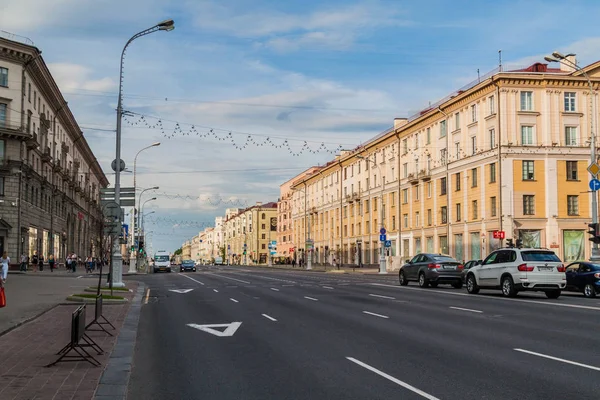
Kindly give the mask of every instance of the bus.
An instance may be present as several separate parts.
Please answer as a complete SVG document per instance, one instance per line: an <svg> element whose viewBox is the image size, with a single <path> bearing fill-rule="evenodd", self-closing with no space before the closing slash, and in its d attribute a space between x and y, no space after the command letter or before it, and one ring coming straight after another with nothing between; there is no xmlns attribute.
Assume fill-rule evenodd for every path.
<svg viewBox="0 0 600 400"><path fill-rule="evenodd" d="M162 250L155 252L154 261L153 272L156 273L160 271L165 271L171 273L171 267L170 256L169 252Z"/></svg>

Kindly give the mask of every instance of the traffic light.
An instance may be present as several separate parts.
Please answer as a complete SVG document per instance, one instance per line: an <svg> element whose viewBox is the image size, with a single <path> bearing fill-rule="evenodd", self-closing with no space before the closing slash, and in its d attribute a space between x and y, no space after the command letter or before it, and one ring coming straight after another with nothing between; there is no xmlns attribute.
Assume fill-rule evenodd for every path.
<svg viewBox="0 0 600 400"><path fill-rule="evenodd" d="M587 233L591 235L590 236L589 240L596 244L600 244L600 224L598 223L590 223L592 224L588 224L589 229Z"/></svg>

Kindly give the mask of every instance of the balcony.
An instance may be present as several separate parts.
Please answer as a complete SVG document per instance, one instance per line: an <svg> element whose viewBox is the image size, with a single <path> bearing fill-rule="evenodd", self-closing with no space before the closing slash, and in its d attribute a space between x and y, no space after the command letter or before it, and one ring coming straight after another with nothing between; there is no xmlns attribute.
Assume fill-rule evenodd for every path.
<svg viewBox="0 0 600 400"><path fill-rule="evenodd" d="M48 147L46 147L43 152L41 159L42 159L42 162L49 162L52 160L50 148Z"/></svg>
<svg viewBox="0 0 600 400"><path fill-rule="evenodd" d="M64 142L62 142L61 145L61 149L62 153L68 153L69 151L69 146Z"/></svg>
<svg viewBox="0 0 600 400"><path fill-rule="evenodd" d="M424 181L429 181L431 178L431 173L429 169L421 169L418 174L418 178Z"/></svg>
<svg viewBox="0 0 600 400"><path fill-rule="evenodd" d="M419 181L418 175L413 173L409 173L407 177L408 181L412 184L417 184Z"/></svg>
<svg viewBox="0 0 600 400"><path fill-rule="evenodd" d="M347 201L351 203L355 201L359 201L360 197L359 193L355 192L354 192L346 197L348 197Z"/></svg>
<svg viewBox="0 0 600 400"><path fill-rule="evenodd" d="M55 172L60 172L62 171L62 167L60 158L56 158L54 161L53 168Z"/></svg>
<svg viewBox="0 0 600 400"><path fill-rule="evenodd" d="M38 147L38 137L36 133L33 133L32 135L27 138L26 143L27 148L30 149L34 149Z"/></svg>

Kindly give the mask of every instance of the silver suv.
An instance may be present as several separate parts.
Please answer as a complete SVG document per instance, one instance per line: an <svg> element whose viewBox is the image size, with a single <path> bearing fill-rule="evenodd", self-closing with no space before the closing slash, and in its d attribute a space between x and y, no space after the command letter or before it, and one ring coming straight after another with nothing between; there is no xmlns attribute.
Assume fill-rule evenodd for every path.
<svg viewBox="0 0 600 400"><path fill-rule="evenodd" d="M535 291L544 291L548 298L556 299L560 296L561 292L566 286L565 266L553 251L544 249L522 248L504 248L492 252L481 264L470 269L467 274L466 281L467 291L471 294L477 294L480 289L501 289L504 296L513 298L520 291L526 290Z"/></svg>

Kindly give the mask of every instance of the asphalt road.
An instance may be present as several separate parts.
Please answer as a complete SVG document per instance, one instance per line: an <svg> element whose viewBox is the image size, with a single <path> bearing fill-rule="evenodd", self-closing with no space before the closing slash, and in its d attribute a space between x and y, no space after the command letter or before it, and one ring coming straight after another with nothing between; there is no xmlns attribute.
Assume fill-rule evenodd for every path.
<svg viewBox="0 0 600 400"><path fill-rule="evenodd" d="M416 286L398 287L396 276L334 274L318 272L273 270L250 267L208 267L194 273L155 274L144 278L150 290L142 310L129 394L132 399L422 399L520 399L600 399L600 300L584 298L578 295L564 295L556 300L547 300L543 294L521 294L515 299L504 299L496 291L474 296L453 288L421 289ZM232 324L220 327L205 327L213 324Z"/></svg>

